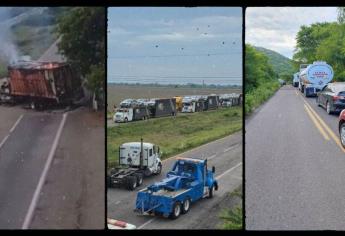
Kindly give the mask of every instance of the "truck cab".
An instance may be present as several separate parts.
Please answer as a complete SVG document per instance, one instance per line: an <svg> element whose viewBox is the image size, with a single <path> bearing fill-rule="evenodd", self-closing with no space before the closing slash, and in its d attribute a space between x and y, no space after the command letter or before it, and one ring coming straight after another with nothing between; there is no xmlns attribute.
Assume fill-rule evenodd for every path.
<svg viewBox="0 0 345 236"><path fill-rule="evenodd" d="M205 197L212 198L215 190L218 190L218 183L214 177L215 169L213 166L211 171L207 169L207 160L192 158L188 158L178 157L170 172L168 172L166 178L161 181L149 186L146 188L139 191L137 197L135 208L135 211L142 215L154 213L162 215L166 217L170 216L173 219L179 218L180 214L184 214L188 212L192 203Z"/></svg>
<svg viewBox="0 0 345 236"><path fill-rule="evenodd" d="M141 146L141 142L131 142L122 144L119 148L119 164L127 166L134 168L140 168L141 165L145 171L145 175L150 176L148 175L160 173L161 169L160 149L157 145L150 143L143 142ZM142 155L142 161L140 157L141 152L141 148L143 152Z"/></svg>
<svg viewBox="0 0 345 236"><path fill-rule="evenodd" d="M185 113L191 113L195 112L196 106L196 102L193 98L189 97L184 97L182 101L182 112Z"/></svg>
<svg viewBox="0 0 345 236"><path fill-rule="evenodd" d="M125 122L125 123L133 120L133 108L118 108L115 113L113 119L114 122Z"/></svg>

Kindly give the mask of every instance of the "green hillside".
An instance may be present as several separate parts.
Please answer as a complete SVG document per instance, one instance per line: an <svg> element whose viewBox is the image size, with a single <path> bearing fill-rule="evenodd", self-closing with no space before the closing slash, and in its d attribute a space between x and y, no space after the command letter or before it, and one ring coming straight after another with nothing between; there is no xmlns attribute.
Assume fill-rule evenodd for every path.
<svg viewBox="0 0 345 236"><path fill-rule="evenodd" d="M2 16L3 24L8 27L11 33L12 42L17 49L19 56L30 56L33 60L37 60L55 41L58 38L54 31L59 17L65 13L68 8L66 7L11 7L6 17ZM0 54L0 77L4 76L8 73L6 70L8 63Z"/></svg>
<svg viewBox="0 0 345 236"><path fill-rule="evenodd" d="M272 66L274 71L279 75L287 74L291 75L295 72L293 67L291 59L288 58L272 50L267 49L262 47L253 47L257 50L263 53L268 57L269 61L269 62Z"/></svg>

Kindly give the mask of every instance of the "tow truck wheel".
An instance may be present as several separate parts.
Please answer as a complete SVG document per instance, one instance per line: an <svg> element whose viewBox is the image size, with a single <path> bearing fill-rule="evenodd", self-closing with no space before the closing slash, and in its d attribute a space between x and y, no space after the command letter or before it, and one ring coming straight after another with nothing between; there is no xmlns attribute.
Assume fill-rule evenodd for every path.
<svg viewBox="0 0 345 236"><path fill-rule="evenodd" d="M191 201L189 197L187 197L183 203L182 208L182 214L185 214L189 211L190 207Z"/></svg>
<svg viewBox="0 0 345 236"><path fill-rule="evenodd" d="M157 170L155 174L157 175L161 174L162 167L163 166L159 163L157 167Z"/></svg>
<svg viewBox="0 0 345 236"><path fill-rule="evenodd" d="M143 175L141 173L137 173L136 176L137 182L137 186L141 186L143 182Z"/></svg>
<svg viewBox="0 0 345 236"><path fill-rule="evenodd" d="M181 212L181 203L177 201L178 202L175 202L173 206L173 210L170 216L172 219L176 219L180 216Z"/></svg>
<svg viewBox="0 0 345 236"><path fill-rule="evenodd" d="M209 189L209 193L208 198L213 198L214 189L214 185L211 185L213 186Z"/></svg>
<svg viewBox="0 0 345 236"><path fill-rule="evenodd" d="M129 176L127 179L127 189L130 190L134 190L137 186L137 178L134 176Z"/></svg>

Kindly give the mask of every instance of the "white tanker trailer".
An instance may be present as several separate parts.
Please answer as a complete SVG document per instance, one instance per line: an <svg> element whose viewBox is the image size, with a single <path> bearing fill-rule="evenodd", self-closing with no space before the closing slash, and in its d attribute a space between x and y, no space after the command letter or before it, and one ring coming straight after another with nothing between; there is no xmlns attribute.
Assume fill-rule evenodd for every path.
<svg viewBox="0 0 345 236"><path fill-rule="evenodd" d="M299 79L300 77L300 84L299 86L300 90L306 97L311 96L316 96L317 92L321 90L325 86L333 79L333 71L332 67L325 62L321 61L315 61L300 72Z"/></svg>

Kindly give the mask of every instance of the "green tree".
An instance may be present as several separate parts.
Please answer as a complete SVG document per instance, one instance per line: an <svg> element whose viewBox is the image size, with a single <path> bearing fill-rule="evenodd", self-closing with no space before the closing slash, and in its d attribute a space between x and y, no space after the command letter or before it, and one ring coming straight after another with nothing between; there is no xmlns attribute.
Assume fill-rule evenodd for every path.
<svg viewBox="0 0 345 236"><path fill-rule="evenodd" d="M74 7L68 12L60 17L58 21L58 25L56 31L60 36L61 40L58 44L59 51L66 57L68 61L79 74L86 79L87 87L97 95L103 92L105 77L105 34L106 24L105 11L103 7Z"/></svg>

